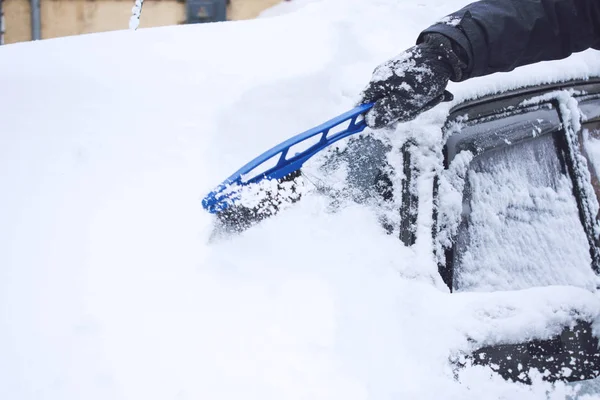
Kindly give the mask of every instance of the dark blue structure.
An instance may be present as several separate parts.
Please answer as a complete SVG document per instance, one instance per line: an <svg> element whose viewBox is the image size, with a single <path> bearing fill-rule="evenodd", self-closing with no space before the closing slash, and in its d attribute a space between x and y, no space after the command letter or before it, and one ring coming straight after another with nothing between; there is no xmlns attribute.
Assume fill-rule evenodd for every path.
<svg viewBox="0 0 600 400"><path fill-rule="evenodd" d="M226 21L226 14L227 0L186 0L186 7L187 23L198 23L213 22Z"/></svg>

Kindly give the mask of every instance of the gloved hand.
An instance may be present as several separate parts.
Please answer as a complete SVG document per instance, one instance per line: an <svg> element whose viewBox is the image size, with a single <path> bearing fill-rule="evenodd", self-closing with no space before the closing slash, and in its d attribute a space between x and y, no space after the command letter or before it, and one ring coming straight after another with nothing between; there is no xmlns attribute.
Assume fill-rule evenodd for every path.
<svg viewBox="0 0 600 400"><path fill-rule="evenodd" d="M456 46L453 50L452 42L446 37L440 34L431 33L425 36L423 42L405 51L394 58L382 64L375 69L371 80L367 87L363 90L359 104L375 103L374 107L367 113L365 119L368 126L372 128L380 128L396 121L407 121L412 119L422 112L433 107L443 101L452 100L452 95L445 90L449 79L459 81L462 76L462 72L466 65L457 54Z"/></svg>

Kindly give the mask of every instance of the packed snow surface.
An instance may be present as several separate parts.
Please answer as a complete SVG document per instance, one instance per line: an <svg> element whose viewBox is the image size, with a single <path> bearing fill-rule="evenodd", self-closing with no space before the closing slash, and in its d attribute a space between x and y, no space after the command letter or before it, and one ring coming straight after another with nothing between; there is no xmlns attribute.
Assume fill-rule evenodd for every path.
<svg viewBox="0 0 600 400"><path fill-rule="evenodd" d="M332 207L329 198L317 191L286 211L238 235L213 236L214 219L201 209L200 199L230 173L267 148L352 107L375 66L412 44L420 31L463 5L464 1L332 0L294 2L296 6L250 21L108 33L0 47L0 277L0 398L5 399L418 399L560 399L576 393L579 387L537 381L531 386L508 383L483 366L464 369L456 377L449 360L478 346L553 335L579 315L597 319L600 301L594 293L574 286L549 286L510 291L449 293L438 274L431 243L422 238L410 249L384 231L372 206L348 201ZM600 74L600 56L588 51L562 62L549 63L450 86L458 100L525 85ZM440 142L440 128L451 104L445 104L392 131L366 132L396 145L412 133L426 146ZM423 219L417 228L425 239L432 226ZM333 187L343 172L326 177ZM581 397L599 398L591 388Z"/></svg>

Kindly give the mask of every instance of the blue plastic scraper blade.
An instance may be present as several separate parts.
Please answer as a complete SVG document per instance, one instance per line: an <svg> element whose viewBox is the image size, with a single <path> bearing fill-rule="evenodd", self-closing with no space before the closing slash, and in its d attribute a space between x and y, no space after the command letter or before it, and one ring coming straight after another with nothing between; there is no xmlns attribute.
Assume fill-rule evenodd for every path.
<svg viewBox="0 0 600 400"><path fill-rule="evenodd" d="M244 192L244 188L268 180L276 180L280 182L292 180L299 176L300 169L307 160L328 146L348 136L361 132L365 129L366 124L362 115L371 108L374 104L366 104L357 107L305 132L297 135L283 142L260 155L242 167L225 180L206 196L202 202L204 208L212 214L222 214L234 207L243 203L242 199ZM294 146L310 140L313 144L304 150L294 154L290 154L290 149ZM272 160L276 160L276 164L262 171L260 167L268 161L272 164ZM244 210L246 214L252 214L252 210ZM269 196L277 196L277 193L270 192ZM348 126L338 131L340 125ZM315 144L314 137L319 137ZM252 174L256 170L261 172Z"/></svg>

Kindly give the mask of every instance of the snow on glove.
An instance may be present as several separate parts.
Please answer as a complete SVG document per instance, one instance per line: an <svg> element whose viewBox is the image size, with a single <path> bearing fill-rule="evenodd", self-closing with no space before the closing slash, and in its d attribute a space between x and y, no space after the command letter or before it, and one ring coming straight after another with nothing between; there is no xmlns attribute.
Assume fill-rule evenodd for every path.
<svg viewBox="0 0 600 400"><path fill-rule="evenodd" d="M444 89L450 79L457 81L461 79L463 70L467 66L461 60L453 48L451 41L443 35L434 33L426 35L423 42L407 50L377 67L374 71L371 81L363 91L359 104L375 103L374 107L366 114L366 124L372 128L380 128L396 121L407 121L412 119L422 112L431 108L443 101L452 100L452 95Z"/></svg>

